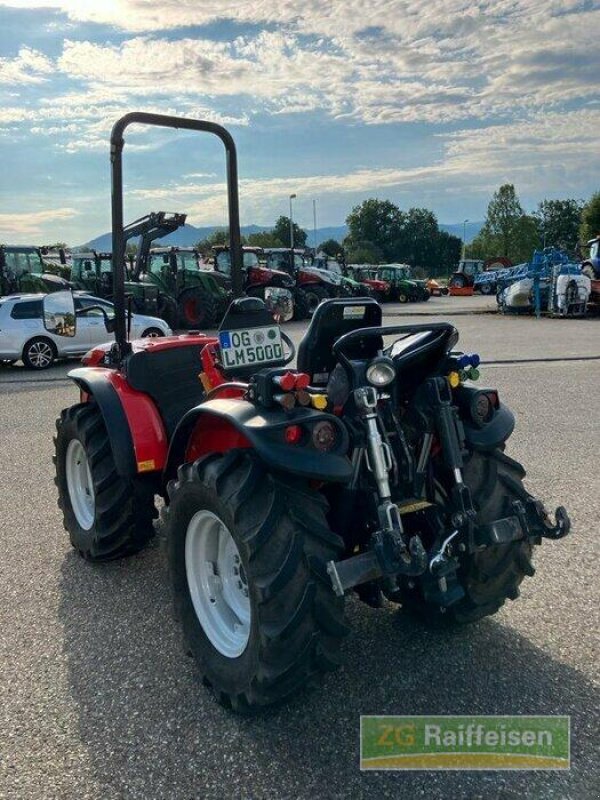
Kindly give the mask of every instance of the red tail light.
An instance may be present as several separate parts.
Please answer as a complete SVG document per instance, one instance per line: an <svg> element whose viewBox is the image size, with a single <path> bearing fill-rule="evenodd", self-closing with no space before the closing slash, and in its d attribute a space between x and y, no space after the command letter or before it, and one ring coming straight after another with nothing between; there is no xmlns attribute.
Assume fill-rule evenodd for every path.
<svg viewBox="0 0 600 800"><path fill-rule="evenodd" d="M303 432L301 426L297 425L291 425L285 428L284 436L286 443L291 444L295 444L299 443L302 437Z"/></svg>

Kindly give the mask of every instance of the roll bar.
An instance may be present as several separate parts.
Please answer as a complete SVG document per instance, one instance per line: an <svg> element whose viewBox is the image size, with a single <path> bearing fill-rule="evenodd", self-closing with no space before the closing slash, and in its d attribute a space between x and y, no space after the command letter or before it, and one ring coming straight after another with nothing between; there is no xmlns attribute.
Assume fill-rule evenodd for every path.
<svg viewBox="0 0 600 800"><path fill-rule="evenodd" d="M131 112L119 119L112 128L110 141L112 211L112 249L114 282L115 338L122 357L128 349L125 307L125 244L123 214L123 188L122 153L125 143L123 135L129 125L134 124L191 130L208 133L215 135L222 141L226 152L226 165L230 245L233 289L235 298L243 295L241 239L240 234L237 155L234 141L230 133L223 127L217 123L180 117L142 112Z"/></svg>

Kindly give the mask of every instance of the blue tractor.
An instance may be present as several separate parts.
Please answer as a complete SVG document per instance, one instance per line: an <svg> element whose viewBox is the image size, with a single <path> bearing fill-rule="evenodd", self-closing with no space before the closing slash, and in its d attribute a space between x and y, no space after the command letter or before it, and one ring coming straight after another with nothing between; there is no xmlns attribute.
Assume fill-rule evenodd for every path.
<svg viewBox="0 0 600 800"><path fill-rule="evenodd" d="M582 264L582 272L592 280L600 280L600 235L586 243L590 250L588 258L585 259Z"/></svg>

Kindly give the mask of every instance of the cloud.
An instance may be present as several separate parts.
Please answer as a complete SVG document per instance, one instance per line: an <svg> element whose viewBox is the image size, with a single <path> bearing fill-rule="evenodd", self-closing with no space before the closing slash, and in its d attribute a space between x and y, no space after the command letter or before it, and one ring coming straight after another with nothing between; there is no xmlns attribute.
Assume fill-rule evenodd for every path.
<svg viewBox="0 0 600 800"><path fill-rule="evenodd" d="M48 57L39 51L26 47L22 47L15 58L0 58L0 84L12 85L37 84L47 81L49 76L54 70L54 65Z"/></svg>
<svg viewBox="0 0 600 800"><path fill-rule="evenodd" d="M62 222L74 218L78 213L75 209L66 207L25 213L0 213L0 239L7 241L12 241L25 235L34 237L43 233L47 226L51 223Z"/></svg>
<svg viewBox="0 0 600 800"><path fill-rule="evenodd" d="M589 110L574 114L542 114L526 121L474 130L466 129L440 136L444 142L444 157L435 163L408 168L359 169L343 174L323 174L267 179L250 178L240 181L240 203L243 219L269 219L278 213L283 198L294 192L303 198L341 195L418 196L431 192L438 196L474 192L488 192L504 181L511 181L527 189L528 193L560 192L577 196L589 161L597 156L597 134L600 124L600 110ZM156 188L149 187L132 190L130 196L148 203L175 202L177 207L188 212L191 222L209 224L225 217L225 185L222 181L196 182L190 179Z"/></svg>

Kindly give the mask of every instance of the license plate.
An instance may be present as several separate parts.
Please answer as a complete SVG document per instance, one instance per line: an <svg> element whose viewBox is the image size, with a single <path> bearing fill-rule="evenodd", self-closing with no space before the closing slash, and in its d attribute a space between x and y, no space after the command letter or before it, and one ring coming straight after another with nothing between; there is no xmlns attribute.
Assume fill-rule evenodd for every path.
<svg viewBox="0 0 600 800"><path fill-rule="evenodd" d="M219 331L220 346L224 368L229 370L237 368L268 364L281 361L284 355L279 327L273 326L231 331Z"/></svg>

